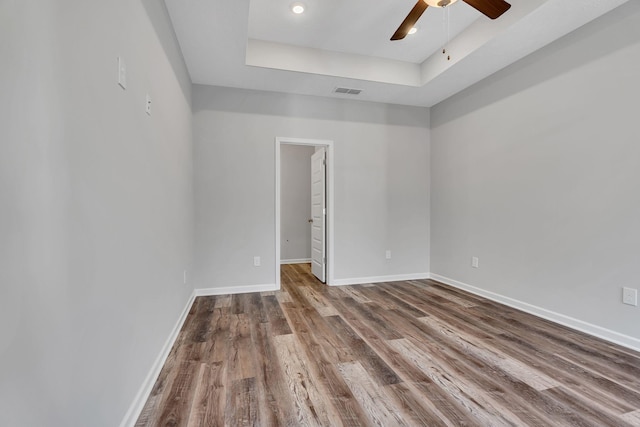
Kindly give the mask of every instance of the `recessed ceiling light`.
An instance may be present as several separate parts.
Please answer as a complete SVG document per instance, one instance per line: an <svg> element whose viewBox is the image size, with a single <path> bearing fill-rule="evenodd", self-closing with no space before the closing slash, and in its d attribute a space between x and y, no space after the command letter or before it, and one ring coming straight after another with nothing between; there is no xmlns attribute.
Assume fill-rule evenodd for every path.
<svg viewBox="0 0 640 427"><path fill-rule="evenodd" d="M409 35L411 35L415 34L418 30L416 27L412 27L408 32Z"/></svg>
<svg viewBox="0 0 640 427"><path fill-rule="evenodd" d="M305 7L303 3L297 2L291 4L291 9L294 14L301 14L305 11Z"/></svg>

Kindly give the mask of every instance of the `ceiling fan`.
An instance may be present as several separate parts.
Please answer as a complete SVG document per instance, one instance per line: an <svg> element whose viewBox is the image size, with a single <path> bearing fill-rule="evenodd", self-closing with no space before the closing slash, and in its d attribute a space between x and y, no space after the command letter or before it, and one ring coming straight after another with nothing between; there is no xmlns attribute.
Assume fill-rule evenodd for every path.
<svg viewBox="0 0 640 427"><path fill-rule="evenodd" d="M459 0L419 0L416 4L391 38L391 40L400 40L404 38L429 6L442 8L451 5ZM512 6L504 0L462 0L491 19L495 19L499 17Z"/></svg>

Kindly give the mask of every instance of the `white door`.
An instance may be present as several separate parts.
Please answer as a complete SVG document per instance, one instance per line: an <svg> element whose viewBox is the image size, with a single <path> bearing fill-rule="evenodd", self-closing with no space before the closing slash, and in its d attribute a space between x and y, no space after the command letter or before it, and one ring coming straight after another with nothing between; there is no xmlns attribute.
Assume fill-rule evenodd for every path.
<svg viewBox="0 0 640 427"><path fill-rule="evenodd" d="M326 203L325 190L326 176L325 172L326 166L326 148L322 147L315 152L311 158L311 196L312 204L311 208L312 218L311 243L312 272L323 284L326 280L326 239L325 235L326 223Z"/></svg>

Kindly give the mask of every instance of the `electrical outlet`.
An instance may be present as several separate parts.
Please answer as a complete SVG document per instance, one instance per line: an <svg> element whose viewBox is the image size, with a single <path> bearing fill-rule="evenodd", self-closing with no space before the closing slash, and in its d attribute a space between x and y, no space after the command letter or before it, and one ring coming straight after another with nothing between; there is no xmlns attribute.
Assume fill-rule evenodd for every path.
<svg viewBox="0 0 640 427"><path fill-rule="evenodd" d="M259 267L261 264L261 260L259 256L255 256L254 259L254 265L255 267Z"/></svg>
<svg viewBox="0 0 640 427"><path fill-rule="evenodd" d="M385 255L386 259L391 259L391 250L386 250L386 251Z"/></svg>
<svg viewBox="0 0 640 427"><path fill-rule="evenodd" d="M145 111L147 115L151 116L151 105L152 101L150 96L148 93L146 96L146 100Z"/></svg>
<svg viewBox="0 0 640 427"><path fill-rule="evenodd" d="M623 287L623 295L622 300L624 304L633 305L631 306L636 306L638 305L637 298L637 289Z"/></svg>
<svg viewBox="0 0 640 427"><path fill-rule="evenodd" d="M472 257L471 264L472 267L475 268L479 268L479 258L477 257Z"/></svg>

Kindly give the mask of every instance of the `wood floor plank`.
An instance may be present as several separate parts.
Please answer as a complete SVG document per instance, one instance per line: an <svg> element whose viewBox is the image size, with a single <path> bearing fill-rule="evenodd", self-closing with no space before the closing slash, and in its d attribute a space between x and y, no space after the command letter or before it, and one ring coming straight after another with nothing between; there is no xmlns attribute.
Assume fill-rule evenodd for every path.
<svg viewBox="0 0 640 427"><path fill-rule="evenodd" d="M620 411L626 412L631 408L640 407L640 390L636 376L636 386L625 387L605 377L599 372L583 368L579 365L569 362L564 358L558 356L557 351L562 348L550 343L546 338L527 328L520 328L517 334L513 333L510 324L507 320L495 320L501 316L496 315L484 317L483 321L492 323L498 327L503 327L505 332L495 337L494 346L500 346L503 352L521 360L527 360L531 364L536 364L550 376L561 380L564 384L568 385L584 394L588 394L596 401L607 400L609 405L620 406ZM630 377L630 381L634 381L634 377ZM478 307L473 307L474 312Z"/></svg>
<svg viewBox="0 0 640 427"><path fill-rule="evenodd" d="M355 288L352 286L345 286L338 289L347 296L353 299L359 303L363 304L371 302L365 295L362 291L365 289L364 287L360 288L361 287Z"/></svg>
<svg viewBox="0 0 640 427"><path fill-rule="evenodd" d="M224 425L235 426L259 426L263 425L259 417L258 402L258 392L256 389L256 383L255 378L245 378L232 381L230 391L227 395L227 401L225 409L225 420Z"/></svg>
<svg viewBox="0 0 640 427"><path fill-rule="evenodd" d="M205 361L209 363L215 363L226 362L228 358L227 356L230 348L229 343L231 339L231 334L230 330L231 318L229 307L224 307L222 308L217 308L216 313L212 319L212 323L210 335L210 341L206 347L207 353L203 359Z"/></svg>
<svg viewBox="0 0 640 427"><path fill-rule="evenodd" d="M403 334L411 337L417 341L429 342L434 340L438 340L438 335L436 331L429 331L416 325L416 319L412 318L408 313L401 310L390 310L388 319L395 324L398 328L402 328ZM485 384L495 383L488 379L497 368L493 367L493 371L489 370L486 366L480 366L466 365L469 366L468 372L478 373L470 376L465 375L470 381L480 384L474 388L482 387ZM541 411L532 410L528 411L518 411L518 418L524 418L531 425L545 425ZM461 352L457 352L454 356L449 356L449 360L454 360L454 366L458 366L454 373L458 373L465 372L464 363L459 362L469 356ZM504 384L517 389L518 383L514 384L513 380L503 373L502 374L504 379L508 381ZM523 402L511 402L511 406L522 407ZM536 390L530 390L525 387L519 389L525 391L525 395ZM491 395L496 395L496 392L488 393L490 399L495 402L497 400ZM505 391L497 388L497 395L504 395ZM425 353L433 352L428 348L424 348ZM447 347L446 343L441 346ZM524 416L522 414L526 412Z"/></svg>
<svg viewBox="0 0 640 427"><path fill-rule="evenodd" d="M288 292L280 291L276 293L276 297L279 303L290 303L293 301L292 300Z"/></svg>
<svg viewBox="0 0 640 427"><path fill-rule="evenodd" d="M247 294L235 294L231 296L231 306L230 306L232 315L233 314L242 314L244 313L245 301Z"/></svg>
<svg viewBox="0 0 640 427"><path fill-rule="evenodd" d="M331 316L326 318L335 334L340 338L351 351L354 356L364 366L378 384L383 385L395 384L401 382L399 376L378 355L343 319L338 316Z"/></svg>
<svg viewBox="0 0 640 427"><path fill-rule="evenodd" d="M433 317L426 317L418 319L433 328L439 330L442 334L479 360L489 365L500 366L502 370L516 379L525 383L538 391L560 386L560 383L551 377L516 359L507 356L495 350L484 342L478 339L462 330L447 325Z"/></svg>
<svg viewBox="0 0 640 427"><path fill-rule="evenodd" d="M379 287L366 289L366 295L373 301L382 306L386 303L390 303L394 306L387 308L391 310L401 310L411 316L416 317L421 317L426 316L426 312L418 308L404 300L396 296L391 292L387 292L386 290L389 285L384 283Z"/></svg>
<svg viewBox="0 0 640 427"><path fill-rule="evenodd" d="M176 368L177 374L170 388L165 395L160 409L161 409L158 420L160 425L168 425L183 426L187 424L190 414L192 404L192 400L195 393L200 363L190 361L180 363Z"/></svg>
<svg viewBox="0 0 640 427"><path fill-rule="evenodd" d="M188 427L223 425L224 423L225 391L224 368L223 363L219 362L213 364L201 363L198 375L191 409L187 424Z"/></svg>
<svg viewBox="0 0 640 427"><path fill-rule="evenodd" d="M432 316L445 320L448 323L454 324L474 331L474 334L482 335L488 338L504 333L504 329L498 328L494 328L490 323L474 322L469 322L469 317L465 310L455 306L447 299L439 296L429 295L427 299L419 290L409 286L405 283L399 283L392 288L387 288L386 291L404 299L411 304Z"/></svg>
<svg viewBox="0 0 640 427"><path fill-rule="evenodd" d="M385 386L387 393L390 397L402 411L409 425L437 427L453 426L431 400L422 398L415 388L410 384L402 383Z"/></svg>
<svg viewBox="0 0 640 427"><path fill-rule="evenodd" d="M362 409L358 404L350 390L338 372L334 363L351 361L354 359L335 357L334 349L321 346L314 336L305 320L304 316L297 309L284 308L286 313L294 327L296 337L298 337L307 356L308 364L314 377L318 379L328 393L332 402L336 408L342 423L346 426L358 426L366 423L366 417Z"/></svg>
<svg viewBox="0 0 640 427"><path fill-rule="evenodd" d="M414 342L409 339L400 339L392 343L402 354L423 371L428 373L432 381L442 389L467 411L472 418L482 425L491 425L502 426L517 425L520 421L505 407L497 407L487 398L487 394L482 393L474 387L470 387L462 378L449 375L445 367L432 358L426 356L422 350L416 346Z"/></svg>
<svg viewBox="0 0 640 427"><path fill-rule="evenodd" d="M619 347L602 340L551 322L540 318L534 323L527 322L530 316L525 316L520 312L511 308L503 310L496 310L496 303L487 301L473 308L473 312L479 311L487 314L494 319L499 319L515 328L524 330L535 336L539 337L547 342L547 347L560 352L566 352L577 357L588 358L595 360L599 360L603 362L599 368L622 365L627 369L633 370L630 374L638 375L640 371L640 358L636 355L631 355L626 351L618 351Z"/></svg>
<svg viewBox="0 0 640 427"><path fill-rule="evenodd" d="M319 389L320 385L313 377L304 351L294 334L278 336L274 338L274 343L283 374L294 402L296 425L321 426L334 426L343 425L331 401L324 390Z"/></svg>
<svg viewBox="0 0 640 427"><path fill-rule="evenodd" d="M372 322L376 325L372 324L370 315L365 308L361 308L361 310L357 310L356 306L361 305L350 297L346 297L342 294L330 294L326 297L329 298L331 303L339 314L347 323L356 322L359 324L368 325L362 329L367 333L370 331L375 331L374 336L386 336L385 326L383 321L377 319ZM402 337L389 330L388 334L395 339ZM383 327L378 328L378 324L382 324Z"/></svg>
<svg viewBox="0 0 640 427"><path fill-rule="evenodd" d="M353 362L338 364L338 369L355 397L362 407L371 425L388 426L408 426L402 415L402 412L386 394L384 390L376 385L359 362Z"/></svg>
<svg viewBox="0 0 640 427"><path fill-rule="evenodd" d="M224 296L219 296L216 300L215 307L218 308L226 308L231 307L231 295L222 295Z"/></svg>
<svg viewBox="0 0 640 427"><path fill-rule="evenodd" d="M253 350L251 339L249 320L246 314L231 315L230 335L231 335L229 354L227 360L228 362L229 380L236 380L255 377L255 368L253 362Z"/></svg>
<svg viewBox="0 0 640 427"><path fill-rule="evenodd" d="M582 355L583 354L566 351L557 351L557 355L571 363L582 367L582 368L596 372L601 376L621 385L633 387L635 383L634 378L640 378L640 361L637 366L625 362L612 360L604 363L600 356L594 357Z"/></svg>
<svg viewBox="0 0 640 427"><path fill-rule="evenodd" d="M640 353L624 348L429 279L360 285L333 288L320 283L305 264L282 266L280 291L196 298L135 426L406 426L640 426Z"/></svg>
<svg viewBox="0 0 640 427"><path fill-rule="evenodd" d="M620 417L623 421L628 423L633 426L640 426L640 410L636 410L636 411L629 412L622 415Z"/></svg>
<svg viewBox="0 0 640 427"><path fill-rule="evenodd" d="M474 418L464 406L458 402L456 398L448 393L446 389L431 381L427 383L423 382L416 382L411 385L419 391L419 395L427 402L431 403L439 412L442 418L448 426L459 426L482 427L481 421Z"/></svg>
<svg viewBox="0 0 640 427"><path fill-rule="evenodd" d="M438 365L440 372L449 372L456 386L466 391L471 397L474 402L478 400L476 394L479 390L486 390L480 397L484 401L482 408L487 410L491 413L499 412L507 417L509 422L514 422L513 417L521 419L516 424L523 422L528 425L549 425L544 414L551 412L555 414L557 419L565 422L567 417L573 423L580 419L580 424L588 425L579 415L569 410L564 406L551 401L533 388L514 378L503 370L502 366L488 365L465 351L465 346L460 347L456 342L443 340L436 329L416 329L407 334L412 344L417 347L423 353L430 355L430 360ZM414 324L417 320L405 316L403 320ZM506 397L508 401L508 408L500 404ZM468 410L471 406L465 406Z"/></svg>
<svg viewBox="0 0 640 427"><path fill-rule="evenodd" d="M284 310L288 319L300 341L309 344L309 352L323 358L329 363L348 362L354 360L354 356L346 346L331 330L323 317L318 314L315 310L300 310L287 307Z"/></svg>
<svg viewBox="0 0 640 427"><path fill-rule="evenodd" d="M324 317L329 316L333 316L338 314L335 308L326 301L322 294L316 291L310 287L302 288L302 293L306 298L308 303L316 309L320 315Z"/></svg>
<svg viewBox="0 0 640 427"><path fill-rule="evenodd" d="M573 408L574 413L570 415L566 411L563 415L569 415L568 419L572 425L610 426L613 427L629 427L630 425L620 419L621 418L610 415L608 411L599 410L591 404L581 399L572 393L568 393L563 387L557 387L541 392L551 397L552 401L564 404L568 407Z"/></svg>
<svg viewBox="0 0 640 427"><path fill-rule="evenodd" d="M349 309L348 301L354 301L349 298L347 299L335 298L332 303L341 311L341 316L353 330L357 332L360 337L373 348L376 352L388 365L392 367L397 374L406 381L411 381L427 383L431 381L425 373L416 368L405 360L398 352L389 345L384 333L374 325L368 324L366 316L361 316L358 312ZM396 339L401 338L398 334Z"/></svg>
<svg viewBox="0 0 640 427"><path fill-rule="evenodd" d="M477 302L465 297L462 297L453 293L434 286L430 286L423 289L426 295L427 294L433 295L444 298L449 301L463 307L467 308L476 306Z"/></svg>
<svg viewBox="0 0 640 427"><path fill-rule="evenodd" d="M276 296L269 296L271 295L263 297L264 304L270 324L271 330L274 335L280 335L291 334L292 332L287 320L283 312Z"/></svg>
<svg viewBox="0 0 640 427"><path fill-rule="evenodd" d="M402 336L398 331L398 330L390 326L388 322L383 318L381 314L383 310L379 305L373 302L365 303L363 304L349 298L345 298L345 303L349 304L355 312L357 312L367 323L373 327L384 336L384 339L390 340L402 338Z"/></svg>
<svg viewBox="0 0 640 427"><path fill-rule="evenodd" d="M292 410L293 406L284 377L278 364L273 362L278 358L268 323L260 322L260 306L256 303L253 308L249 311L251 340L254 347L253 356L253 363L255 367L257 389L261 391L258 395L259 408L261 414L260 418L265 425L293 425L294 420Z"/></svg>
<svg viewBox="0 0 640 427"><path fill-rule="evenodd" d="M637 394L605 379L591 372L569 363L554 354L544 350L544 346L529 343L516 336L505 334L493 341L492 346L501 349L505 354L535 366L539 370L556 379L571 389L595 402L601 402L619 413L624 413L640 406L640 401Z"/></svg>

